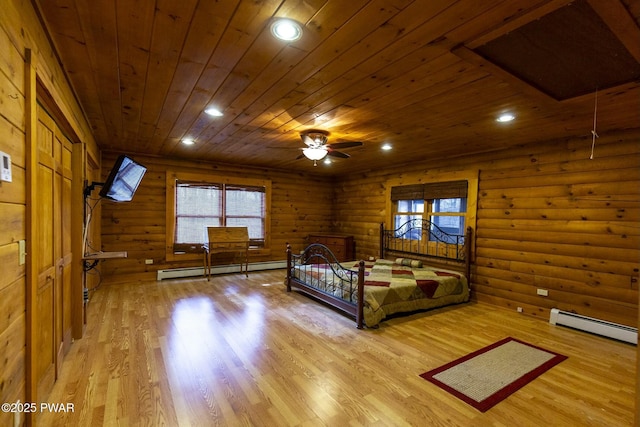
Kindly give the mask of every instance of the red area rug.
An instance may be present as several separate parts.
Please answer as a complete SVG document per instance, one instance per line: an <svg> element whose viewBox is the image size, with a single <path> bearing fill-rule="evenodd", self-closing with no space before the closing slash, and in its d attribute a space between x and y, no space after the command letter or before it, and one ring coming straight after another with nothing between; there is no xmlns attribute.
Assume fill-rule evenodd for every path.
<svg viewBox="0 0 640 427"><path fill-rule="evenodd" d="M549 369L566 359L568 357L509 337L465 356L433 370L423 373L421 377L433 383L482 412L486 411Z"/></svg>

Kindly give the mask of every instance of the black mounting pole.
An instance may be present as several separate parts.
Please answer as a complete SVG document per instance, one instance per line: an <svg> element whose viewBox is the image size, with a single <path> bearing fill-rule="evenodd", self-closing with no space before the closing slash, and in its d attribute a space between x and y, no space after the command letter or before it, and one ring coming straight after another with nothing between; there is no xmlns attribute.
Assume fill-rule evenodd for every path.
<svg viewBox="0 0 640 427"><path fill-rule="evenodd" d="M83 210L83 250L82 248L83 254L86 250L86 241L89 223L89 219L87 217L87 199L92 193L96 186L103 186L106 184L103 182L93 182L89 185L87 185L88 181L85 180L85 187L83 193L84 197ZM85 271L87 271L94 267L98 263L94 263L94 265L88 268L85 261Z"/></svg>

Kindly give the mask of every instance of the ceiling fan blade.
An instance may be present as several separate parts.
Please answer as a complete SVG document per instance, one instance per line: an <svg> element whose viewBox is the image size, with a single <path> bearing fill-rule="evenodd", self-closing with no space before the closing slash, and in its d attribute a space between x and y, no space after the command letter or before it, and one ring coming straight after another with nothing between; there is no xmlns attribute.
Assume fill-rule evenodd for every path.
<svg viewBox="0 0 640 427"><path fill-rule="evenodd" d="M327 145L331 148L337 148L341 149L354 147L363 145L363 143L359 141L347 141L345 142L340 142L329 144Z"/></svg>
<svg viewBox="0 0 640 427"><path fill-rule="evenodd" d="M333 150L331 150L327 152L328 156L329 156L341 158L349 158L350 156L348 154Z"/></svg>
<svg viewBox="0 0 640 427"><path fill-rule="evenodd" d="M296 161L297 160L305 158L305 155L304 154L300 154L300 155L296 157Z"/></svg>

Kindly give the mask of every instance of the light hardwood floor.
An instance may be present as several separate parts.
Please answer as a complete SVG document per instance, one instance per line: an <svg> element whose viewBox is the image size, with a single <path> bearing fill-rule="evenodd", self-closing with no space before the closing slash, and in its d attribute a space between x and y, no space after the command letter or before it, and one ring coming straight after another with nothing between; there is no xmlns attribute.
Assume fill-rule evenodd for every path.
<svg viewBox="0 0 640 427"><path fill-rule="evenodd" d="M74 404L74 413L38 413L38 425L52 426L392 426L632 426L635 394L635 346L559 327L497 307L473 303L386 320L378 329L357 330L352 320L298 293L285 293L282 270L267 272L213 277L211 281L200 278L141 283L104 285L91 295L85 338L75 342L64 363L62 374L46 402ZM481 413L423 379L418 375L508 336L567 355L568 359L550 370L485 413Z"/></svg>

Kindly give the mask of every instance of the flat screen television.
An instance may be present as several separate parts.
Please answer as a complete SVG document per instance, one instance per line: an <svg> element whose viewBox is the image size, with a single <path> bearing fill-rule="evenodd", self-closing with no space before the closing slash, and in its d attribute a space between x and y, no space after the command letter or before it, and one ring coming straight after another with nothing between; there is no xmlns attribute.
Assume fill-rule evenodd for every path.
<svg viewBox="0 0 640 427"><path fill-rule="evenodd" d="M147 169L142 165L125 155L120 155L111 170L99 194L101 197L118 202L126 202L131 201Z"/></svg>

